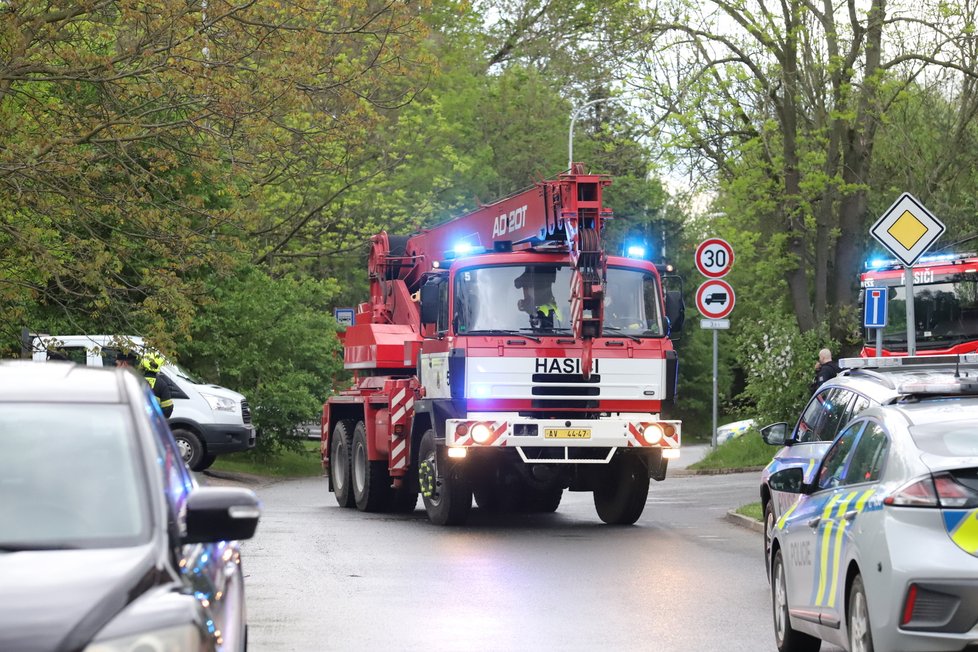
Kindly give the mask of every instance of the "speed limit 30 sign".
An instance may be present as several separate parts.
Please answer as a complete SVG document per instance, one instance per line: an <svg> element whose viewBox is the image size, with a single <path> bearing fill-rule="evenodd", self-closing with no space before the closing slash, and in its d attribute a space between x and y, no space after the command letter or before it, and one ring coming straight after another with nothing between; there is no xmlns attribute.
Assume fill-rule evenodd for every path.
<svg viewBox="0 0 978 652"><path fill-rule="evenodd" d="M731 269L734 258L734 253L731 245L721 238L708 238L697 247L695 255L695 264L700 273L709 278L720 278L726 275Z"/></svg>

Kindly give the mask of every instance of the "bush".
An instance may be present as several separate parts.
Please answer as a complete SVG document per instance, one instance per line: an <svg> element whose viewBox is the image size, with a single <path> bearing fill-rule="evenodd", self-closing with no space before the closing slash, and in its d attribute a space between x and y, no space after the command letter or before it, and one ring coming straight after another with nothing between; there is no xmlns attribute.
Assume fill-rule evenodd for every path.
<svg viewBox="0 0 978 652"><path fill-rule="evenodd" d="M337 328L330 306L337 289L334 284L309 279L273 278L260 269L248 265L232 277L213 282L213 302L201 307L193 325L193 340L183 351L182 360L196 373L209 380L241 392L251 403L254 422L260 433L256 453L259 458L272 458L284 449L295 450L301 446L301 437L297 437L299 424L318 419L324 402L336 382L342 382L346 377L342 364L342 350L336 334Z"/></svg>
<svg viewBox="0 0 978 652"><path fill-rule="evenodd" d="M790 317L776 317L760 323L758 328L743 331L738 338L737 346L747 374L745 394L756 406L756 420L759 425L782 421L793 422L810 395L809 390L814 374L818 351L822 348L838 350L835 342L830 339L826 325L801 334Z"/></svg>

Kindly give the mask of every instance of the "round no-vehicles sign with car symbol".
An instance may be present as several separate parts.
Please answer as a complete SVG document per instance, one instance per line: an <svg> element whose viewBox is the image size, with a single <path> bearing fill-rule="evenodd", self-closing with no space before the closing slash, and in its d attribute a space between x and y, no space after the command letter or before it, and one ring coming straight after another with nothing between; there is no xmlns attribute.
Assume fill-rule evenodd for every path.
<svg viewBox="0 0 978 652"><path fill-rule="evenodd" d="M721 238L707 238L697 247L695 255L695 263L699 272L709 278L720 278L727 274L732 267L734 255L731 245Z"/></svg>
<svg viewBox="0 0 978 652"><path fill-rule="evenodd" d="M698 289L696 293L696 303L697 309L703 317L710 319L722 319L730 314L735 304L735 294L730 284L719 279L705 281Z"/></svg>

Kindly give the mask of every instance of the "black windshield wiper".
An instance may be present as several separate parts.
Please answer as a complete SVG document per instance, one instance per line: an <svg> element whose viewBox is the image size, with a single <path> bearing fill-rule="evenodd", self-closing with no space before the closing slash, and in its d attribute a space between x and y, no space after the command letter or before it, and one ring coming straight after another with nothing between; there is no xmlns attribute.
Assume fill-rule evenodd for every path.
<svg viewBox="0 0 978 652"><path fill-rule="evenodd" d="M505 330L497 329L495 330L474 330L465 332L464 335L511 335L525 338L539 344L541 340L537 337L521 333L514 330Z"/></svg>
<svg viewBox="0 0 978 652"><path fill-rule="evenodd" d="M636 342L641 342L641 339L639 337L629 334L620 332L622 329L619 327L609 326L605 325L602 335L615 335L619 336L626 337ZM615 331L612 333L608 333L608 331Z"/></svg>

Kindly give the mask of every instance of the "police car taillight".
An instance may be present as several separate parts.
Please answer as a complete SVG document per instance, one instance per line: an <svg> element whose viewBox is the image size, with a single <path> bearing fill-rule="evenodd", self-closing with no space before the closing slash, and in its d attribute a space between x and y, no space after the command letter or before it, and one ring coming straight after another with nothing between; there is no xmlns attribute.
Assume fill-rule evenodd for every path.
<svg viewBox="0 0 978 652"><path fill-rule="evenodd" d="M978 506L978 492L962 485L955 480L953 476L947 473L943 473L932 477L927 477L912 482L900 488L893 494L883 500L884 505L897 506L920 507L939 507L957 509Z"/></svg>

